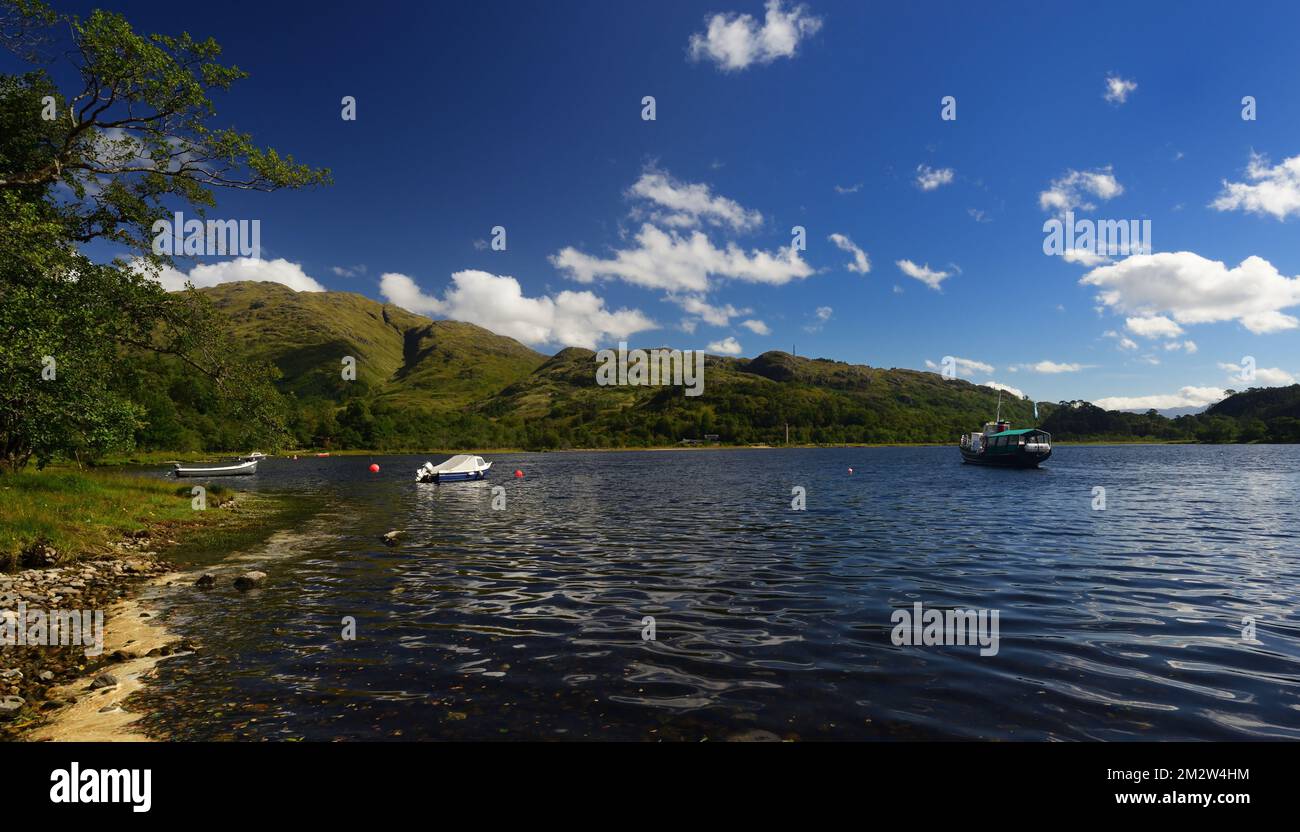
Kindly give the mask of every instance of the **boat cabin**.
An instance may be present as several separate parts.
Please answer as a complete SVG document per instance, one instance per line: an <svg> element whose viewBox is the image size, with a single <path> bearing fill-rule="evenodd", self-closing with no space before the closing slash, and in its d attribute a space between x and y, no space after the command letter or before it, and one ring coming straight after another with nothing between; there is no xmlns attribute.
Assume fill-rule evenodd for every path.
<svg viewBox="0 0 1300 832"><path fill-rule="evenodd" d="M1018 451L1037 454L1049 452L1051 448L1051 437L1048 432L1038 429L1028 429L1010 430L1008 422L987 423L983 432L963 435L961 439L961 447L976 453L1013 453Z"/></svg>

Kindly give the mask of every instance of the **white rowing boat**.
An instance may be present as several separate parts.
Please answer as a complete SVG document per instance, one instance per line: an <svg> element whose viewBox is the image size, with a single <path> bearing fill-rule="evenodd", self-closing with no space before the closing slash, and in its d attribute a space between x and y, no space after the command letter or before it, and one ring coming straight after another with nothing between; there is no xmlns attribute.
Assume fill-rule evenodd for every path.
<svg viewBox="0 0 1300 832"><path fill-rule="evenodd" d="M255 460L233 465L205 467L184 467L179 464L174 465L172 473L178 477L205 477L251 475L256 473L258 462Z"/></svg>

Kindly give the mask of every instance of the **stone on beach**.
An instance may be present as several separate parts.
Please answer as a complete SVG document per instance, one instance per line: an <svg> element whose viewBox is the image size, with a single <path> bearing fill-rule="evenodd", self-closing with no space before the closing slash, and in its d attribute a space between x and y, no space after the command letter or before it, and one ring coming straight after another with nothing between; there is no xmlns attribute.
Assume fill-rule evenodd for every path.
<svg viewBox="0 0 1300 832"><path fill-rule="evenodd" d="M117 677L110 673L104 672L94 678L90 685L90 689L94 690L97 689L116 686L119 683Z"/></svg>
<svg viewBox="0 0 1300 832"><path fill-rule="evenodd" d="M251 589L260 585L265 581L267 574L260 571L250 571L236 578L234 582L235 589L244 590Z"/></svg>

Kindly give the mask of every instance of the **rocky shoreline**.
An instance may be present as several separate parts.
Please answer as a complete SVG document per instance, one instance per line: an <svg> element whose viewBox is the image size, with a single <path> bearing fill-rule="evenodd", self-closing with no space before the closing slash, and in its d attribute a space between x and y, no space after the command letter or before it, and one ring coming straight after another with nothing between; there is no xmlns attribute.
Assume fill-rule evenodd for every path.
<svg viewBox="0 0 1300 832"><path fill-rule="evenodd" d="M154 645L143 651L135 638L118 645L104 635L110 628L119 629L111 611L122 604L142 582L172 573L174 566L160 557L158 550L178 542L142 529L98 557L77 559L68 564L38 566L10 574L0 573L0 614L9 620L0 622L0 632L8 635L0 641L0 740L20 739L25 731L43 723L52 713L73 703L74 698L63 688L88 674L94 675L93 690L106 690L119 685L113 667L146 656L156 657L185 649L183 644ZM18 612L51 618L58 614L78 613L88 624L98 613L102 653L87 644L92 635L85 632L79 644L8 644L19 625ZM34 554L37 563L57 564L59 552L40 546ZM135 614L145 620L154 614L143 610Z"/></svg>

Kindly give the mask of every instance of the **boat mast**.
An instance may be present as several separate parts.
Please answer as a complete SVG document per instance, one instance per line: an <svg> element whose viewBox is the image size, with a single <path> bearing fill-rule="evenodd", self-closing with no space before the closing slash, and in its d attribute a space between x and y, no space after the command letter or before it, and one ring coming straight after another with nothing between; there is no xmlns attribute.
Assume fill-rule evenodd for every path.
<svg viewBox="0 0 1300 832"><path fill-rule="evenodd" d="M1000 422L1000 412L1002 397L1002 392L1003 391L999 390L997 410L997 413L995 417L995 424Z"/></svg>

